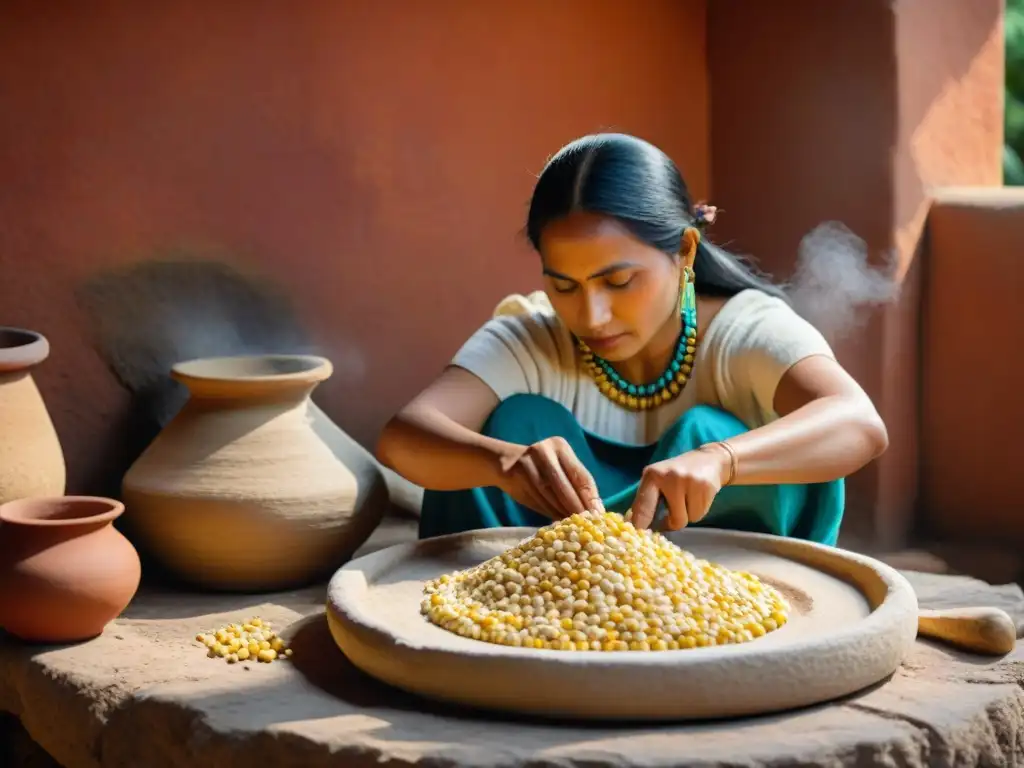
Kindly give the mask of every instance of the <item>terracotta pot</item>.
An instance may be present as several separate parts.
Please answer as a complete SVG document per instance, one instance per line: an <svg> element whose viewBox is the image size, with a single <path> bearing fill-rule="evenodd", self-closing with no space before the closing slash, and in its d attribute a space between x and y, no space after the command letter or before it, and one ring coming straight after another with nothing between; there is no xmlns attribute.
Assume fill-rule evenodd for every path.
<svg viewBox="0 0 1024 768"><path fill-rule="evenodd" d="M140 545L181 578L209 589L259 591L298 586L328 574L346 561L378 525L388 495L380 474L370 460L344 444L344 433L320 417L309 398L314 388L333 373L329 360L315 356L273 355L201 359L175 365L171 375L189 388L191 398L130 469L123 481L123 497Z"/></svg>
<svg viewBox="0 0 1024 768"><path fill-rule="evenodd" d="M66 470L62 448L47 409L31 374L31 369L49 356L49 345L46 338L35 332L14 328L0 327L0 503L26 497L60 496L65 492Z"/></svg>
<svg viewBox="0 0 1024 768"><path fill-rule="evenodd" d="M133 546L112 524L125 509L119 501L97 497L70 497L22 499L0 506L0 625L10 634L27 641L57 643L88 639L96 636L127 607L139 587L141 573L140 560Z"/></svg>

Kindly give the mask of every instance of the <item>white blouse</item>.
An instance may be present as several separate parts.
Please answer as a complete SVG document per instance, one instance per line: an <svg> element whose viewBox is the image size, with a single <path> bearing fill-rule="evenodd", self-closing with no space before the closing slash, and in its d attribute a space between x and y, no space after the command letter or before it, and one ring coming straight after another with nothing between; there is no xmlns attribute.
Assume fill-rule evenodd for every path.
<svg viewBox="0 0 1024 768"><path fill-rule="evenodd" d="M711 321L696 352L691 377L682 393L667 404L645 411L628 410L604 396L582 366L572 335L555 313L544 291L506 297L498 306L493 317L466 341L451 362L482 379L501 400L518 393L538 394L558 402L572 412L582 428L598 436L630 445L650 445L687 410L697 404L715 405L731 413L752 429L779 418L773 407L775 391L784 373L798 361L813 355L835 356L824 336L782 300L751 288L730 298Z"/></svg>

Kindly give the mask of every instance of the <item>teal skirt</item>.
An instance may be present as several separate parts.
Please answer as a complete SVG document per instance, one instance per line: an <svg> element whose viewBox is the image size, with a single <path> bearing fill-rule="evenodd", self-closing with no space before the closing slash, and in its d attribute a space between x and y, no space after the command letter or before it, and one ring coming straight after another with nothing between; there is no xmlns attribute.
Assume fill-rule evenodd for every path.
<svg viewBox="0 0 1024 768"><path fill-rule="evenodd" d="M600 438L583 430L570 411L560 404L541 396L521 394L507 398L496 407L481 430L486 436L525 446L556 435L564 438L595 479L606 510L622 514L631 507L645 466L688 452L710 442L726 440L747 431L745 425L725 410L703 405L690 408L651 446L631 446ZM844 480L840 479L824 483L800 485L728 485L717 494L706 517L694 526L766 533L836 545L845 503ZM495 486L454 491L425 491L419 527L420 539L477 529L520 526L537 527L549 524L551 520L523 506Z"/></svg>

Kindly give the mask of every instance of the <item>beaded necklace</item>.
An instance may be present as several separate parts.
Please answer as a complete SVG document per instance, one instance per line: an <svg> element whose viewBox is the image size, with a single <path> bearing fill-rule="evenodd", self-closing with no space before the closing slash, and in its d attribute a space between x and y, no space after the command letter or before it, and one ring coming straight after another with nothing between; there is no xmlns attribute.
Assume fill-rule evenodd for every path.
<svg viewBox="0 0 1024 768"><path fill-rule="evenodd" d="M696 301L691 268L686 267L680 313L683 327L676 344L675 352L667 368L657 380L644 384L634 384L627 381L605 360L598 356L581 340L577 340L585 370L594 380L602 394L615 402L632 410L648 410L670 402L681 394L691 374L697 343L697 324Z"/></svg>

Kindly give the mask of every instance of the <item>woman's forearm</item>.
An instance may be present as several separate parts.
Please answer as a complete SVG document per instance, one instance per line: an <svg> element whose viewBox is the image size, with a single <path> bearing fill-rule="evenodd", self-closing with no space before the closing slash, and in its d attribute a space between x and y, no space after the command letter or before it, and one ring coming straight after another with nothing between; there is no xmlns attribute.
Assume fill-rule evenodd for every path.
<svg viewBox="0 0 1024 768"><path fill-rule="evenodd" d="M393 418L385 427L377 444L376 453L378 460L412 483L430 490L458 490L496 485L500 474L500 457L510 444L482 435L457 423L432 406L420 406L406 409Z"/></svg>
<svg viewBox="0 0 1024 768"><path fill-rule="evenodd" d="M883 453L887 446L886 430L873 407L865 399L845 396L833 396L817 399L766 425L726 441L736 454L736 470L732 485L777 484L804 484L826 482L852 474ZM723 460L728 468L729 457L724 455Z"/></svg>

